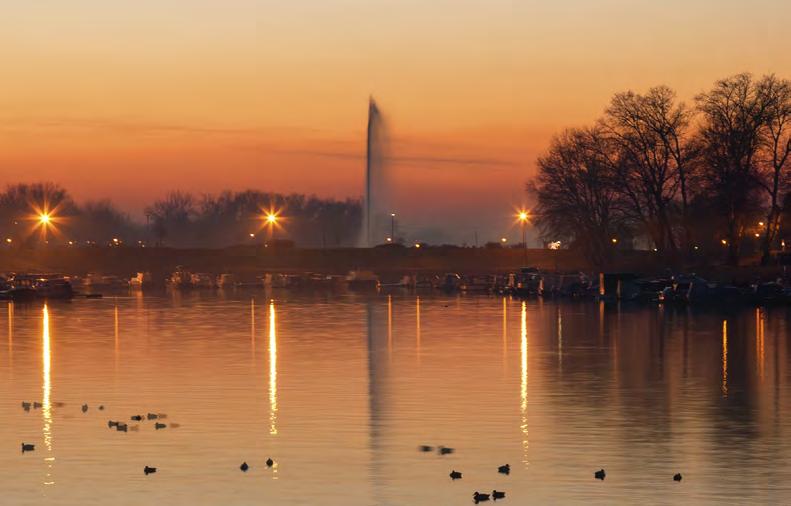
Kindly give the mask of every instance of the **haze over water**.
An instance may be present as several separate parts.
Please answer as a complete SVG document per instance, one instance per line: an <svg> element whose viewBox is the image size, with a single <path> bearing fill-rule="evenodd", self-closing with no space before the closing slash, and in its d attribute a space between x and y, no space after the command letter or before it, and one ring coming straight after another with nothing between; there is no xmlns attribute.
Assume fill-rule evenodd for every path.
<svg viewBox="0 0 791 506"><path fill-rule="evenodd" d="M215 505L278 504L333 505L470 504L473 491L506 490L506 504L594 503L601 504L781 503L791 492L791 433L780 414L789 408L788 312L784 309L695 310L505 299L498 297L448 297L428 294L330 295L235 291L110 297L61 303L0 306L0 331L6 342L0 351L0 466L8 471L0 476L3 504L156 504ZM154 430L152 422L141 422L139 432L121 433L107 428L107 422L149 412L165 413L181 427ZM453 455L417 452L420 443L456 447ZM21 410L21 400L43 402L42 409ZM603 467L608 473L604 483L593 479L593 471ZM36 451L21 454L20 442L36 443ZM511 476L498 475L497 466L510 463ZM451 468L465 473L459 482L448 479ZM158 467L157 474L143 476L144 465ZM244 460L252 467L246 474L237 468ZM273 469L264 468L267 456L277 461ZM671 481L677 471L685 476L681 484Z"/></svg>

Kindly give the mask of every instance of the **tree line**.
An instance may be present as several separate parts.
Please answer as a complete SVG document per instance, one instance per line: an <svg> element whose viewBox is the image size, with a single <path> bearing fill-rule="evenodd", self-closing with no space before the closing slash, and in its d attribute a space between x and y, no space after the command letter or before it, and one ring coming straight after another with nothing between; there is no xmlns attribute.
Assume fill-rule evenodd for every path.
<svg viewBox="0 0 791 506"><path fill-rule="evenodd" d="M569 129L554 137L548 150L538 159L538 174L527 186L537 203L533 212L542 237L548 240L560 240L584 251L595 263L606 262L617 245L634 240L646 241L650 248L671 259L682 260L699 251L725 251L727 262L736 266L749 244L758 246L763 263L770 262L772 251L780 247L783 230L791 226L791 81L768 75L757 78L745 73L718 80L711 89L695 96L692 106L678 100L675 92L667 86L654 87L643 94L630 91L614 95L602 117L589 126Z"/></svg>
<svg viewBox="0 0 791 506"><path fill-rule="evenodd" d="M145 222L134 219L107 200L76 202L65 188L52 182L9 185L0 195L0 239L6 246L33 245L42 241L64 245L135 245L140 244L176 247L222 247L263 242L272 239L288 239L307 247L355 246L359 234L362 210L360 201L351 199L341 201L297 194L286 195L252 190L198 196L174 190L144 208ZM271 234L264 220L267 211L278 213L278 222ZM40 219L42 214L48 214L52 221L45 226Z"/></svg>

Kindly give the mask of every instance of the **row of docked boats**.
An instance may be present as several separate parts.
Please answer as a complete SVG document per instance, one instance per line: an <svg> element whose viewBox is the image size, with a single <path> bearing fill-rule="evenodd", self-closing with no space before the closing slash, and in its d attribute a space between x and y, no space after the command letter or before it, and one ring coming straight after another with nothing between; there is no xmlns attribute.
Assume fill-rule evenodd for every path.
<svg viewBox="0 0 791 506"><path fill-rule="evenodd" d="M739 285L711 282L694 274L668 274L657 277L641 277L632 273L600 273L594 276L583 273L562 273L541 271L535 268L525 268L513 273L502 274L466 275L455 273L446 273L441 275L415 274L380 279L373 271L354 270L344 275L316 273L269 273L243 281L236 274L224 273L218 275L190 271L180 266L163 281L165 286L175 289L219 289L252 288L304 290L437 290L449 293L499 294L522 298L535 297L554 297L585 298L597 300L630 301L665 304L776 303L791 303L791 286L780 280ZM54 299L70 299L78 295L90 297L99 296L96 290L128 289L144 289L163 285L162 277L158 282L150 272L140 272L130 279L92 274L81 277L39 273L13 273L0 277L0 299L11 300Z"/></svg>
<svg viewBox="0 0 791 506"><path fill-rule="evenodd" d="M0 299L4 300L21 301L39 299L71 299L76 295L69 278L58 274L46 274L12 273L0 278Z"/></svg>

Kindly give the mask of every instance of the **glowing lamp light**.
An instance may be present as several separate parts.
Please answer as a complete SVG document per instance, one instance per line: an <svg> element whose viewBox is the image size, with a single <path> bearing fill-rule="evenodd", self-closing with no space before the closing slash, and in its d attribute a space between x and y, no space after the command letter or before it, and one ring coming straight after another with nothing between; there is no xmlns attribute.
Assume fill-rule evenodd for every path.
<svg viewBox="0 0 791 506"><path fill-rule="evenodd" d="M727 245L727 241L726 239L722 239L721 242L721 243L723 246Z"/></svg>
<svg viewBox="0 0 791 506"><path fill-rule="evenodd" d="M503 243L506 243L507 242L507 238L503 237L499 240Z"/></svg>
<svg viewBox="0 0 791 506"><path fill-rule="evenodd" d="M277 223L278 218L276 214L272 213L267 213L265 217L265 221L269 224L273 225Z"/></svg>
<svg viewBox="0 0 791 506"><path fill-rule="evenodd" d="M611 240L611 241L614 245L615 244L618 242L618 239L614 237Z"/></svg>
<svg viewBox="0 0 791 506"><path fill-rule="evenodd" d="M756 238L759 238L760 236L760 234L758 233L756 233L754 234Z"/></svg>
<svg viewBox="0 0 791 506"><path fill-rule="evenodd" d="M49 213L40 213L38 217L39 223L42 225L49 225L51 222L51 217Z"/></svg>
<svg viewBox="0 0 791 506"><path fill-rule="evenodd" d="M12 239L10 238L6 238L6 240L5 241L10 244L11 242L12 244Z"/></svg>
<svg viewBox="0 0 791 506"><path fill-rule="evenodd" d="M386 242L392 242L392 238L391 237L387 237L386 240Z"/></svg>
<svg viewBox="0 0 791 506"><path fill-rule="evenodd" d="M421 247L420 243L415 243L415 248L419 248L418 249Z"/></svg>
<svg viewBox="0 0 791 506"><path fill-rule="evenodd" d="M520 211L517 216L519 221L521 222L525 222L528 220L529 216L527 212L525 211Z"/></svg>

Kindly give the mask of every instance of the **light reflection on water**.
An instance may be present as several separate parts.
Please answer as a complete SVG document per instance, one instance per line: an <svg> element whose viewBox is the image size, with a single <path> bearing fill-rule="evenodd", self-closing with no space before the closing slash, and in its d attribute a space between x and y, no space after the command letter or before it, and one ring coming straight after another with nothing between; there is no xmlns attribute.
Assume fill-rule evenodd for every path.
<svg viewBox="0 0 791 506"><path fill-rule="evenodd" d="M521 386L520 393L521 429L523 436L522 444L523 448L523 457L522 461L526 469L529 465L528 456L529 443L528 440L528 418L527 414L528 400L528 351L527 328L527 313L526 302L522 300L521 307Z"/></svg>
<svg viewBox="0 0 791 506"><path fill-rule="evenodd" d="M274 301L271 301L269 307L269 391L270 413L270 435L277 435L277 413L278 409L277 402L277 348L276 319L275 306Z"/></svg>
<svg viewBox="0 0 791 506"><path fill-rule="evenodd" d="M570 302L520 301L503 298L390 295L308 295L226 291L134 296L41 305L6 305L7 358L0 364L0 455L0 468L16 472L0 474L4 504L40 504L43 495L59 504L87 505L156 503L202 505L283 501L304 505L464 504L474 490L505 489L511 502L621 504L646 503L787 503L791 487L791 427L782 423L791 405L788 344L788 314L785 308L749 309L727 312ZM139 432L108 431L106 421L151 411L164 412L182 427L155 431L143 421ZM267 314L266 355L256 355L256 312ZM445 457L417 452L418 444L453 446L458 452ZM19 401L41 398L41 413L20 410ZM605 483L594 481L591 473L602 466L608 471ZM20 454L19 441L37 443L36 452ZM453 483L446 477L451 468L464 472L464 480ZM497 475L496 467L511 462L512 476ZM144 464L161 469L149 478L142 475ZM671 481L675 471L685 474L681 485ZM243 460L252 466L246 475L237 470ZM278 464L266 470L263 462L271 455ZM86 414L79 412L82 402L92 406Z"/></svg>
<svg viewBox="0 0 791 506"><path fill-rule="evenodd" d="M46 462L46 474L44 485L53 485L52 476L52 464L55 458L51 455L52 451L52 427L53 423L51 397L52 384L51 383L51 359L52 361L49 315L48 307L45 303L42 312L42 396L41 409L43 420L42 434L47 453L44 459Z"/></svg>

